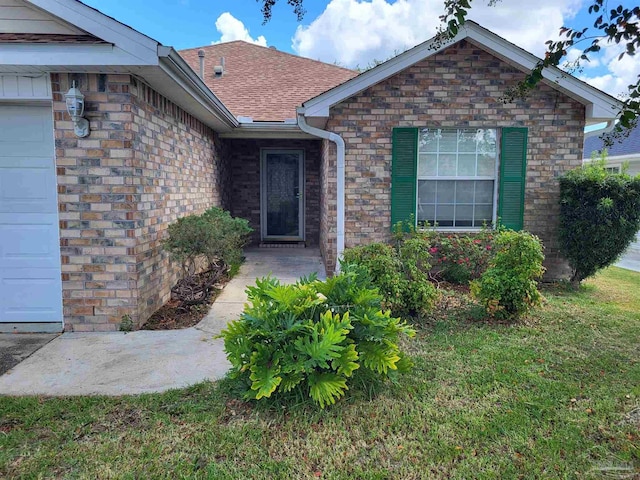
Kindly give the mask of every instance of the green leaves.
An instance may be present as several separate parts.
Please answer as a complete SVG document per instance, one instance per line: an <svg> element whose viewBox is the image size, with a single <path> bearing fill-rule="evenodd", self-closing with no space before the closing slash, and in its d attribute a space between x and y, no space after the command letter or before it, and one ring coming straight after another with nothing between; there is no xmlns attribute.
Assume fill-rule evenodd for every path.
<svg viewBox="0 0 640 480"><path fill-rule="evenodd" d="M311 398L319 404L322 409L326 406L334 404L336 400L344 395L344 391L348 389L345 378L342 376L330 373L313 373L309 378L310 391L309 394Z"/></svg>
<svg viewBox="0 0 640 480"><path fill-rule="evenodd" d="M224 340L227 356L232 365L230 376L246 387L245 397L257 400L275 395L300 394L307 395L322 408L335 403L348 390L347 381L362 367L383 375L396 370L401 363L408 367L410 362L401 362L402 355L397 345L399 335L414 335L413 331L403 322L380 310L380 296L357 267L346 267L342 273L324 282L311 278L304 279L294 285L281 285L277 280L269 278L258 280L255 287L248 287L249 304L238 321L231 322L220 335Z"/></svg>
<svg viewBox="0 0 640 480"><path fill-rule="evenodd" d="M357 362L359 357L354 344L350 344L345 348L342 351L340 356L333 359L331 366L333 370L336 370L339 375L343 375L346 377L352 376L353 372L361 366Z"/></svg>

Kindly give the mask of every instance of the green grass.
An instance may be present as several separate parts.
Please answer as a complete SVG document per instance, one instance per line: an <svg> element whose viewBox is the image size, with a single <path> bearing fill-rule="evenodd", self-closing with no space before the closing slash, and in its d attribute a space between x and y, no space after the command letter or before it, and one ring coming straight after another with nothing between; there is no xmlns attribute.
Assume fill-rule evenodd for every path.
<svg viewBox="0 0 640 480"><path fill-rule="evenodd" d="M471 321L468 315L440 316L405 345L415 360L416 368L396 385L356 384L350 396L323 412L306 402L286 408L248 404L234 398L229 382L209 383L163 394L116 398L96 397L68 398L0 398L0 478L269 478L401 479L428 478L635 478L640 472L640 275L612 267L575 292L561 287L545 290L546 305L531 317L513 326Z"/></svg>

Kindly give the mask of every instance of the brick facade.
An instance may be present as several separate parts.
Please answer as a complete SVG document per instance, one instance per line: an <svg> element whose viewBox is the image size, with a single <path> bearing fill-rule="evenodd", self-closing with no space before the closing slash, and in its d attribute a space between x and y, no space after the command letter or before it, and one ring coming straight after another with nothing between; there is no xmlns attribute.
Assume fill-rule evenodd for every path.
<svg viewBox="0 0 640 480"><path fill-rule="evenodd" d="M248 219L253 230L252 243L257 244L261 242L260 211L260 163L261 149L284 149L303 150L305 161L305 238L307 246L318 246L320 231L320 214L321 196L320 176L321 140L298 140L252 139L228 139L226 143L231 170L231 192L230 209L232 215Z"/></svg>
<svg viewBox="0 0 640 480"><path fill-rule="evenodd" d="M585 106L543 83L526 98L505 104L499 100L508 89L524 78L523 73L467 41L462 41L331 108L327 129L341 135L346 142L346 247L390 239L390 197L391 137L393 126L496 128L514 126L527 127L529 133L524 225L526 229L540 236L544 243L549 277L558 277L566 272L566 266L560 257L556 235L559 210L559 185L557 177L566 171L581 165ZM335 212L329 199L335 199L335 185L331 175L335 175L335 153L323 155L322 177L324 199L321 236L328 270L335 266L335 250L328 246L335 240Z"/></svg>
<svg viewBox="0 0 640 480"><path fill-rule="evenodd" d="M200 212L212 205L226 206L230 194L226 187L229 176L222 144L213 131L172 103L129 75L52 74L60 220L63 301L66 329L77 331L105 331L117 329L123 315L130 315L136 324L143 321L168 298L176 272L159 246L163 233L169 223L186 214ZM85 116L90 120L91 134L83 139L75 137L64 103L64 95L73 79L85 95Z"/></svg>

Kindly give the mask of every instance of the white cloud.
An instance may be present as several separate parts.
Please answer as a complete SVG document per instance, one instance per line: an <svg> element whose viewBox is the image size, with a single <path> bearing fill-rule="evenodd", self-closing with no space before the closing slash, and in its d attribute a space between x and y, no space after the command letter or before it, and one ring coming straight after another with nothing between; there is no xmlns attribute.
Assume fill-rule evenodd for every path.
<svg viewBox="0 0 640 480"><path fill-rule="evenodd" d="M222 43L237 40L241 40L262 46L267 46L267 41L265 37L261 35L254 39L250 34L243 22L237 19L230 12L225 12L220 15L216 21L215 24L217 30L221 35L219 40L212 42L212 44Z"/></svg>
<svg viewBox="0 0 640 480"><path fill-rule="evenodd" d="M628 93L628 85L633 84L637 81L640 74L640 63L637 58L626 55L619 60L618 57L625 49L624 45L609 44L603 47L603 52L600 61L607 69L607 73L596 76L591 76L587 75L580 77L590 84L614 96L618 96L623 94Z"/></svg>
<svg viewBox="0 0 640 480"><path fill-rule="evenodd" d="M329 62L335 61L348 66L364 66L375 60L387 59L395 53L417 45L434 35L440 22L439 18L444 9L442 0L397 0L391 4L389 0L331 0L322 14L307 25L298 27L293 38L293 49L300 55ZM580 6L582 0L536 0L535 11L529 8L523 8L521 0L504 0L493 6L487 6L485 0L474 5L470 13L470 18L514 43L540 56L545 50L545 41L551 38L557 38L558 30L568 18L572 17Z"/></svg>

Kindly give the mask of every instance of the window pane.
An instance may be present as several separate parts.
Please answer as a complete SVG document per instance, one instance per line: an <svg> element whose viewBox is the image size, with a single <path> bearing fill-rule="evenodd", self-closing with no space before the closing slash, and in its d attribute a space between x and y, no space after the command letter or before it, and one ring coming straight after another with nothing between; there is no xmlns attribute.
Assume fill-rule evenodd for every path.
<svg viewBox="0 0 640 480"><path fill-rule="evenodd" d="M437 154L433 153L433 154L419 154L418 175L419 177L430 176L437 176Z"/></svg>
<svg viewBox="0 0 640 480"><path fill-rule="evenodd" d="M476 227L481 227L484 223L491 224L492 220L493 212L493 206L475 206L475 212L474 219Z"/></svg>
<svg viewBox="0 0 640 480"><path fill-rule="evenodd" d="M418 211L417 218L418 222L423 222L428 221L432 226L435 221L435 205L431 204L431 205L418 204Z"/></svg>
<svg viewBox="0 0 640 480"><path fill-rule="evenodd" d="M479 154L484 154L492 156L495 156L497 149L496 147L497 143L497 131L493 129L478 129L476 133L477 146L477 150Z"/></svg>
<svg viewBox="0 0 640 480"><path fill-rule="evenodd" d="M427 181L420 180L418 183L418 203L429 203L434 204L436 201L436 187L437 181Z"/></svg>
<svg viewBox="0 0 640 480"><path fill-rule="evenodd" d="M453 204L455 197L455 181L437 181L436 184L437 184L436 203L439 204Z"/></svg>
<svg viewBox="0 0 640 480"><path fill-rule="evenodd" d="M473 206L462 206L456 205L455 216L456 227L469 227L473 226Z"/></svg>
<svg viewBox="0 0 640 480"><path fill-rule="evenodd" d="M458 146L458 152L463 153L476 153L476 129L459 129Z"/></svg>
<svg viewBox="0 0 640 480"><path fill-rule="evenodd" d="M495 165L496 159L495 155L478 155L478 170L477 175L482 176L495 176Z"/></svg>
<svg viewBox="0 0 640 480"><path fill-rule="evenodd" d="M419 152L437 152L438 129L423 129L420 134L419 145Z"/></svg>
<svg viewBox="0 0 640 480"><path fill-rule="evenodd" d="M485 181L475 181L475 204L493 204L494 182L490 180Z"/></svg>
<svg viewBox="0 0 640 480"><path fill-rule="evenodd" d="M438 160L438 176L456 176L456 154L440 154Z"/></svg>
<svg viewBox="0 0 640 480"><path fill-rule="evenodd" d="M439 205L436 211L436 221L440 227L449 227L453 226L454 210L454 205L449 205L445 206Z"/></svg>
<svg viewBox="0 0 640 480"><path fill-rule="evenodd" d="M446 153L457 153L457 141L458 133L456 129L452 129L446 130L442 129L440 134L439 145L439 151Z"/></svg>
<svg viewBox="0 0 640 480"><path fill-rule="evenodd" d="M476 163L476 158L475 154L460 154L458 157L458 167L457 176L475 176L476 172L475 173Z"/></svg>
<svg viewBox="0 0 640 480"><path fill-rule="evenodd" d="M467 204L472 205L474 202L474 181L456 181L456 195L455 204Z"/></svg>

